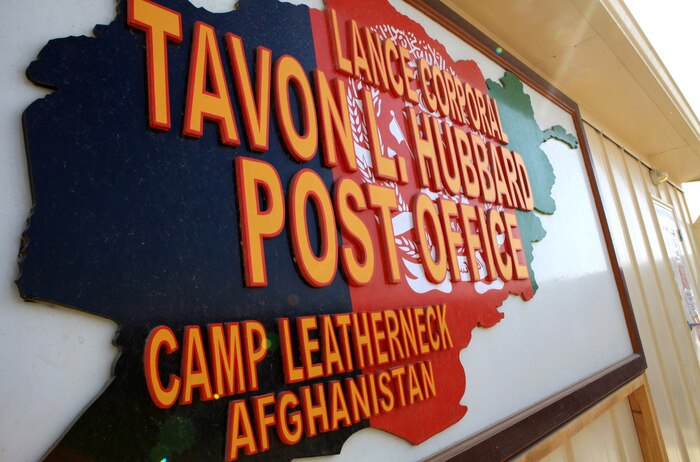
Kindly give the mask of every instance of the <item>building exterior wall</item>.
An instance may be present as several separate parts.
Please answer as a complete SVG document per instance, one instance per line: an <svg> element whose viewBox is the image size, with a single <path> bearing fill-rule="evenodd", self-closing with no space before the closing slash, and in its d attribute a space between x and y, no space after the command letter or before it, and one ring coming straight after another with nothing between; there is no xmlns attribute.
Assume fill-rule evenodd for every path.
<svg viewBox="0 0 700 462"><path fill-rule="evenodd" d="M697 253L684 198L680 191L668 183L654 186L649 175L649 168L589 124L587 134L596 165L598 177L613 237L632 301L648 364L647 374L670 460L700 460L700 432L698 398L695 391L700 380L700 372L683 312L680 296L677 290L654 210L653 198L657 198L673 208L678 223L685 238L686 253L691 259L692 285L697 288Z"/></svg>
<svg viewBox="0 0 700 462"><path fill-rule="evenodd" d="M623 400L584 428L574 436L565 440L556 450L544 458L542 462L594 462L603 460L618 461L642 461L642 454L629 405L628 400Z"/></svg>
<svg viewBox="0 0 700 462"><path fill-rule="evenodd" d="M696 295L698 284L698 256L696 239L682 190L667 182L655 187L649 174L650 167L611 139L611 135L586 122L585 128L608 221L632 302L648 365L646 374L669 461L700 461L700 403L696 392L700 379L700 370L685 317L680 294L676 285L654 207L654 199L671 207L679 227L690 274L690 283ZM571 437L563 438L557 448L543 460L549 461L641 460L640 444L628 400L624 399Z"/></svg>

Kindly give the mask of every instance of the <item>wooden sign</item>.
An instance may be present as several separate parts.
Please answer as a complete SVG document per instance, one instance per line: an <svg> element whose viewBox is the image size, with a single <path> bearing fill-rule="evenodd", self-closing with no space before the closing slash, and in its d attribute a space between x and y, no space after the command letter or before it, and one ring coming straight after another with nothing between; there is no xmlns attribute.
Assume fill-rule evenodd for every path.
<svg viewBox="0 0 700 462"><path fill-rule="evenodd" d="M26 108L24 123L35 207L23 241L19 287L24 299L56 303L114 319L120 326L114 379L46 456L46 460L215 460L280 459L338 453L350 435L368 427L398 436L430 455L453 447L490 459L508 458L643 370L643 360L594 183L575 105L515 63L506 61L504 51L439 6L419 5L449 29L438 33L474 58L457 58L418 21L400 13L386 1L328 0L323 11L270 0L242 0L235 11L214 14L182 0L130 0L121 2L113 23L95 28L95 38L73 37L50 41L26 72L32 81L55 91ZM496 402L500 388L519 397L484 410L467 402L485 403L462 360L473 353L488 370L522 375L522 383L488 379ZM504 309L517 303L522 317L510 324L521 343L508 357L470 345L477 332L496 330L510 321ZM597 321L610 326L593 341ZM598 288L588 300L575 292ZM553 349L539 355L544 341ZM443 442L430 438L446 431Z"/></svg>

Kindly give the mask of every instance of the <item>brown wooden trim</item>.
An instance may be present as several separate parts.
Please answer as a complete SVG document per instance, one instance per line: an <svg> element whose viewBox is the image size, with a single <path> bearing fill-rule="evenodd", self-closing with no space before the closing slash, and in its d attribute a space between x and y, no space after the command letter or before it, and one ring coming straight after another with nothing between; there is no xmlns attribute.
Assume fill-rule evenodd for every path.
<svg viewBox="0 0 700 462"><path fill-rule="evenodd" d="M569 440L591 423L622 401L627 399L634 391L645 385L645 375L643 374L626 384L609 396L577 418L556 430L554 433L517 456L514 462L534 462L542 459L556 450L564 443Z"/></svg>
<svg viewBox="0 0 700 462"><path fill-rule="evenodd" d="M644 384L629 395L629 402L644 460L648 462L668 462L668 457L658 421L646 376L643 376Z"/></svg>
<svg viewBox="0 0 700 462"><path fill-rule="evenodd" d="M580 415L642 373L646 365L641 355L633 354L624 360L566 390L543 401L516 415L497 424L475 436L461 442L434 456L433 460L449 460L455 462L481 460L503 460L510 459L533 445L558 428Z"/></svg>
<svg viewBox="0 0 700 462"><path fill-rule="evenodd" d="M412 6L485 55L490 59L516 75L525 83L570 114L574 120L586 171L594 200L607 251L624 314L629 336L634 353L623 361L500 423L436 455L434 459L459 461L474 460L503 460L513 457L589 409L643 373L646 368L644 353L625 280L616 255L603 205L590 151L578 105L571 99L505 49L500 53L496 53L497 43L439 0L405 0Z"/></svg>
<svg viewBox="0 0 700 462"><path fill-rule="evenodd" d="M541 459L550 454L588 425L622 400L627 399L633 418L644 462L668 462L668 455L666 451L652 399L646 374L643 374L625 385L578 418L558 430L552 435L519 455L515 462L533 462Z"/></svg>

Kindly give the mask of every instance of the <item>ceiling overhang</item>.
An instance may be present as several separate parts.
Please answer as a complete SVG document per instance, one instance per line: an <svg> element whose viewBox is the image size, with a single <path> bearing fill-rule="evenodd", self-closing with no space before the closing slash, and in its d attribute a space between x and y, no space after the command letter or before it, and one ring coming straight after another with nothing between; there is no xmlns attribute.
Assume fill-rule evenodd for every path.
<svg viewBox="0 0 700 462"><path fill-rule="evenodd" d="M675 83L628 10L620 0L494 0L487 2L480 0L442 0L449 6L578 103L585 120L601 129L631 152L656 168L668 171L672 180L678 183L700 179L700 123Z"/></svg>

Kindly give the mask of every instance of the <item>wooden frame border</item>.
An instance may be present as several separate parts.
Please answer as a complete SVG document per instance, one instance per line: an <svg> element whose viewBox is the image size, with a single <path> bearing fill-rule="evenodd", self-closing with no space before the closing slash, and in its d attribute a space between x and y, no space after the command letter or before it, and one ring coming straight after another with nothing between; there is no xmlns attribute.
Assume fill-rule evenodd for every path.
<svg viewBox="0 0 700 462"><path fill-rule="evenodd" d="M587 411L580 417L562 427L545 439L527 450L516 458L514 462L532 462L537 461L549 455L599 417L610 410L614 406L625 399L628 401L634 422L644 461L653 462L667 462L668 458L652 401L646 374L643 374L625 385Z"/></svg>
<svg viewBox="0 0 700 462"><path fill-rule="evenodd" d="M630 299L622 271L616 256L608 223L605 214L579 107L575 102L506 50L496 54L498 44L449 7L438 0L404 0L410 5L430 18L504 68L512 72L525 83L571 115L574 121L599 220L618 291L633 351L629 357L553 396L435 455L432 459L457 461L476 460L505 460L515 456L591 408L641 375L646 368L646 362ZM639 407L645 412L653 411L653 406L649 405ZM647 413L639 419L648 419Z"/></svg>

